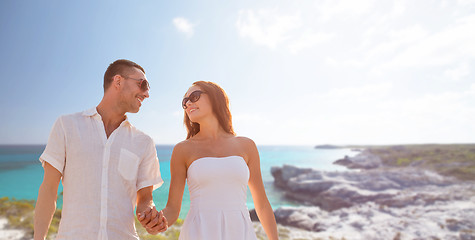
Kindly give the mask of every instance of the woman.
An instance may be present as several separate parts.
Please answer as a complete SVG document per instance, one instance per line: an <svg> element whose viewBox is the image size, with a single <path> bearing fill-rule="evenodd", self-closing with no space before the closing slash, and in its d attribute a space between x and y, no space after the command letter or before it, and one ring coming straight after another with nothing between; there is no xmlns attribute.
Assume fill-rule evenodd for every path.
<svg viewBox="0 0 475 240"><path fill-rule="evenodd" d="M221 87L211 82L197 81L189 88L182 102L182 106L184 110L184 123L188 130L187 139L177 144L174 148L171 159L171 180L168 201L163 213L170 226L176 221L179 215L186 180L188 181L191 203L190 209L182 227L179 239L204 239L208 240L227 239L243 240L248 239L257 239L251 222L246 204L246 194L248 184L252 195L257 214L269 239L278 239L275 218L265 192L260 171L260 161L258 151L255 144L251 139L236 136L233 130L227 95Z"/></svg>

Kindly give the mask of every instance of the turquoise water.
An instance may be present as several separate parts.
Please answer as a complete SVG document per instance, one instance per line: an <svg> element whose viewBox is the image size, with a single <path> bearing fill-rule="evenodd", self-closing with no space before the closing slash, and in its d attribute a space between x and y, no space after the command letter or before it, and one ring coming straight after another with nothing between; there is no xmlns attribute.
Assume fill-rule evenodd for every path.
<svg viewBox="0 0 475 240"><path fill-rule="evenodd" d="M270 171L272 166L281 166L285 164L293 165L301 167L308 167L328 171L347 171L344 167L332 164L332 162L345 156L345 155L352 156L356 153L346 149L315 149L311 146L260 146L259 148L261 163L261 170L267 195L273 208L284 206L294 206L296 203L284 199L281 192L273 187L273 178ZM43 178L43 169L38 159L44 149L44 146L28 146L0 146L0 197L6 196L11 198L22 199L31 199L36 200L39 187ZM159 209L163 208L166 204L170 180L170 159L173 146L157 146L157 154L160 161L160 168L164 184L153 193L155 203ZM189 197L188 190L186 187L183 199L180 217L184 218L189 208ZM247 204L250 209L253 208L252 196L248 190L248 195ZM58 207L62 206L62 199L58 198ZM59 193L63 190L60 185Z"/></svg>

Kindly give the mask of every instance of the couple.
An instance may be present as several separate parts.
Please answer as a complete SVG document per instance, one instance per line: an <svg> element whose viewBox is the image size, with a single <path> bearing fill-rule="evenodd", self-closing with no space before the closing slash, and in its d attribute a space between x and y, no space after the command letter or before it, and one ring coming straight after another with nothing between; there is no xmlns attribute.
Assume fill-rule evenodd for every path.
<svg viewBox="0 0 475 240"><path fill-rule="evenodd" d="M223 89L213 82L196 82L188 89L182 102L184 121L188 132L187 139L174 146L170 164L171 180L167 205L161 212L155 209L152 192L162 184L155 144L149 136L138 130L127 120L126 112L137 113L144 99L149 97L149 86L143 67L131 61L122 59L111 63L104 75L104 96L98 106L84 112L61 116L56 121L50 134L46 148L40 158L44 168L44 178L39 190L35 211L34 239L45 239L56 207L57 193L60 179L63 185L63 209L57 239L138 239L134 224L134 207L140 222L151 235L164 231L178 219L185 184L188 180L191 203L190 209L181 230L180 239L204 239L208 240L229 239L243 240L256 238L246 205L246 192L249 185L257 213L269 239L278 239L274 215L265 193L260 170L260 162L256 145L248 138L234 136L228 99Z"/></svg>

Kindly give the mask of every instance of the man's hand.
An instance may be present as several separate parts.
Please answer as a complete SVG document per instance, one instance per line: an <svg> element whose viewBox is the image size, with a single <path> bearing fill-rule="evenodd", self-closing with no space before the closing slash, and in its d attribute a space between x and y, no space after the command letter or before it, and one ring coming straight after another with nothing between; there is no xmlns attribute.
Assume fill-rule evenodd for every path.
<svg viewBox="0 0 475 240"><path fill-rule="evenodd" d="M142 226L146 229L149 234L151 234L156 235L157 233L166 231L168 227L168 223L162 211L158 212L155 207L154 205L153 208L149 208L149 209L137 214L137 217Z"/></svg>

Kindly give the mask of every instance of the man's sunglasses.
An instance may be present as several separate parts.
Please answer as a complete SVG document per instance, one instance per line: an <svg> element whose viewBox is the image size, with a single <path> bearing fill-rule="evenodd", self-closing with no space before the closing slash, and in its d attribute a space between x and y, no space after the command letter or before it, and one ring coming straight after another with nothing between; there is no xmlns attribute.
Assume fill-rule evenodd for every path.
<svg viewBox="0 0 475 240"><path fill-rule="evenodd" d="M182 105L183 109L187 109L186 103L189 101L192 103L193 103L197 102L200 98L201 94L205 93L205 92L198 90L197 91L193 91L188 97L183 98L182 103Z"/></svg>
<svg viewBox="0 0 475 240"><path fill-rule="evenodd" d="M142 91L146 91L150 89L150 86L148 81L144 79L139 79L126 76L127 77L123 77L126 79L130 79L135 80L140 82L140 88Z"/></svg>

